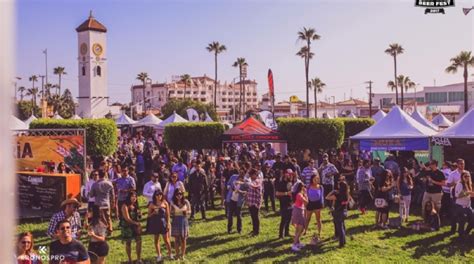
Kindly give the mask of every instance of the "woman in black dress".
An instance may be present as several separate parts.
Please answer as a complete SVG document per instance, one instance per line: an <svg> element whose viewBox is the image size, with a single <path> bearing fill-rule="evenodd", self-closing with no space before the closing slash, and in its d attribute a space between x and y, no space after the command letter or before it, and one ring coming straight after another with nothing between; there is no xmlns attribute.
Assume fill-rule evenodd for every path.
<svg viewBox="0 0 474 264"><path fill-rule="evenodd" d="M148 207L148 214L147 225L146 229L148 234L154 234L154 243L157 255L157 262L162 262L162 257L159 239L160 234L162 236L168 251L168 256L171 260L173 258L171 248L169 237L169 233L171 228L170 221L170 210L169 205L164 197L162 190L156 190L153 195L152 202Z"/></svg>

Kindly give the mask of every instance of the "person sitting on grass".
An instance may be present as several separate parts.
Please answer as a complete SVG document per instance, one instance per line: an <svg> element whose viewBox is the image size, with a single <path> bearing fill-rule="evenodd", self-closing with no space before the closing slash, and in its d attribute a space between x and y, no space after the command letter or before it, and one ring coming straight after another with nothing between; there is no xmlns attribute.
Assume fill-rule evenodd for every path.
<svg viewBox="0 0 474 264"><path fill-rule="evenodd" d="M429 201L425 203L424 210L424 217L423 222L419 222L414 224L412 228L416 230L431 231L435 231L439 230L440 226L440 218L439 214L436 210L436 208L433 201Z"/></svg>
<svg viewBox="0 0 474 264"><path fill-rule="evenodd" d="M291 247L291 251L300 251L305 245L301 243L300 238L305 228L306 224L305 213L306 215L306 204L308 203L308 199L305 186L303 182L297 182L295 188L294 196L293 197L294 203L292 213L292 223L295 227L295 232L294 241Z"/></svg>

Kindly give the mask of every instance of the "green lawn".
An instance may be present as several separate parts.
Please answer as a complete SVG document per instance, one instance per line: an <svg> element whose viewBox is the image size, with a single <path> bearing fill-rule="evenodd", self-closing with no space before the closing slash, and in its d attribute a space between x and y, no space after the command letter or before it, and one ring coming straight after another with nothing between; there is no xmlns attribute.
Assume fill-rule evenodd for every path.
<svg viewBox="0 0 474 264"><path fill-rule="evenodd" d="M186 258L188 262L210 262L217 263L240 262L246 263L253 262L280 262L285 263L298 261L311 262L321 261L330 262L372 263L389 262L405 263L410 262L439 263L439 262L474 263L474 234L465 240L459 240L456 235L448 235L449 227L444 227L439 232L420 233L407 228L386 230L373 230L374 216L373 212L360 217L358 211L352 210L346 222L346 228L348 235L346 247L340 249L337 242L330 239L333 235L334 229L328 210L323 211L323 244L319 246L307 246L300 252L296 253L290 252L291 238L278 239L278 227L280 219L276 213L261 212L261 234L257 237L251 237L247 234L251 231L251 218L245 209L243 220L243 231L241 235L237 233L227 234L225 217L222 210L208 211L208 221L201 221L198 213L197 218L191 225ZM108 240L110 247L110 253L107 259L109 263L124 263L127 259L124 246L119 239L120 232L117 228ZM47 245L51 241L44 235L48 222L40 223L23 223L18 226L19 231L31 231L35 236L36 246ZM143 259L145 263L155 263L155 253L151 235L143 236ZM303 239L303 243L309 243L312 234L315 230L315 224L313 220L309 232ZM391 213L392 218L399 215L396 213ZM167 254L162 244L163 255ZM414 216L411 220L417 220Z"/></svg>

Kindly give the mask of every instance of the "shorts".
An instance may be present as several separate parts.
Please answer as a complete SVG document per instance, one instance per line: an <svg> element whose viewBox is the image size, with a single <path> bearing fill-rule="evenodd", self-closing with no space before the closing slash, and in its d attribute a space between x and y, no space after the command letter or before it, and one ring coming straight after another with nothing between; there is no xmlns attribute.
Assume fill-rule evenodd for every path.
<svg viewBox="0 0 474 264"><path fill-rule="evenodd" d="M310 211L319 210L323 208L322 202L320 200L318 201L309 201L306 208L309 212Z"/></svg>
<svg viewBox="0 0 474 264"><path fill-rule="evenodd" d="M89 242L88 251L95 253L96 255L100 257L104 257L108 255L109 249L107 242L103 241L99 241L97 242Z"/></svg>

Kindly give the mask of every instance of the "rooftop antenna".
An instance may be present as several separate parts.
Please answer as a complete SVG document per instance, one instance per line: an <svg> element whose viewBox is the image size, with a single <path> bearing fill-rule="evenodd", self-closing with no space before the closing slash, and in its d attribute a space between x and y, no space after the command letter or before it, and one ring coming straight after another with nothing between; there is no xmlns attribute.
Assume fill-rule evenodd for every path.
<svg viewBox="0 0 474 264"><path fill-rule="evenodd" d="M89 18L93 18L93 11L91 9L90 12Z"/></svg>

